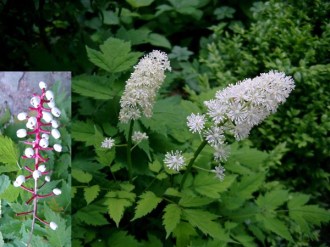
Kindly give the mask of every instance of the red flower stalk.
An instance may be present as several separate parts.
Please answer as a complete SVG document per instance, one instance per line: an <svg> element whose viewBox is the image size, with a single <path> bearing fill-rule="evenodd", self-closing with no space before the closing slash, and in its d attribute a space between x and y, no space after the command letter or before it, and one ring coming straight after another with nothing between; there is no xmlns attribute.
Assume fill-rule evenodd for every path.
<svg viewBox="0 0 330 247"><path fill-rule="evenodd" d="M39 189L44 186L44 184L50 181L50 177L47 175L51 173L47 169L45 164L49 159L43 157L43 151L50 150L54 150L57 152L62 152L62 146L59 144L54 144L53 147L49 147L49 141L50 135L55 139L60 138L60 133L58 130L59 125L55 117L59 117L61 115L61 111L55 106L54 95L52 91L48 90L46 91L47 86L44 82L40 82L39 86L42 91L40 95L34 94L30 101L32 107L29 107L29 113L23 112L18 114L17 118L21 121L27 120L26 126L29 131L25 129L19 129L17 132L17 136L22 139L28 135L35 139L32 141L24 141L24 144L31 146L26 148L22 157L24 159L34 159L34 166L32 167L25 166L24 169L31 174L26 176L22 175L19 175L14 182L14 187L19 187L32 194L30 199L26 201L26 204L33 203L33 211L18 213L15 215L20 216L29 214L33 214L30 239L28 245L31 241L36 220L48 226L53 230L57 230L57 224L54 222L47 222L39 218L37 214L38 204L38 200L44 198L61 194L61 190L57 188L53 189L52 193L44 195L39 194ZM23 185L29 179L34 180L34 185L31 189ZM42 177L44 177L44 181L40 181Z"/></svg>

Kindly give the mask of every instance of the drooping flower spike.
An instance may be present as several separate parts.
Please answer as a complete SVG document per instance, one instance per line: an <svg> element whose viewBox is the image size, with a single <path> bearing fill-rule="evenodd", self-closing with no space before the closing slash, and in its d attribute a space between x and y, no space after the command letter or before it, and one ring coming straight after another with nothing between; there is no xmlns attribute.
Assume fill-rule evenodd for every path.
<svg viewBox="0 0 330 247"><path fill-rule="evenodd" d="M54 95L53 91L47 90L46 82L40 82L39 86L41 90L41 94L34 94L30 101L31 105L28 112L22 112L17 115L18 120L22 121L26 121L26 129L21 129L17 130L17 136L20 138L30 137L34 141L23 141L27 146L22 157L24 159L34 159L34 164L32 167L28 166L24 166L24 168L30 175L19 175L13 183L15 187L19 187L31 194L31 198L25 202L28 204L33 204L33 211L18 213L17 216L32 214L33 217L31 231L31 235L32 237L35 221L37 220L42 223L49 226L53 230L57 230L57 224L54 222L47 222L38 217L38 199L46 198L52 196L56 196L61 194L61 190L55 187L52 192L44 195L40 194L39 190L45 183L50 182L50 175L51 171L47 169L47 161L50 159L44 157L43 151L52 150L57 152L61 152L62 148L61 144L57 143L50 147L51 142L50 137L54 139L59 139L61 135L58 129L59 125L56 119L61 116L61 111L56 107ZM24 185L28 179L34 180L34 185L31 189Z"/></svg>

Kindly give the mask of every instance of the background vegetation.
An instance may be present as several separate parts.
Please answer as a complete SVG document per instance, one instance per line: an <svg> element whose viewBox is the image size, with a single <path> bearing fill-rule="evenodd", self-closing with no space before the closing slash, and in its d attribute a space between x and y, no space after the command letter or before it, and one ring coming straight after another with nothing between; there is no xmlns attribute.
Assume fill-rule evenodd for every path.
<svg viewBox="0 0 330 247"><path fill-rule="evenodd" d="M200 0L164 1L148 0L106 1L70 1L63 3L48 1L26 1L20 6L14 1L7 0L1 4L1 46L5 52L0 61L1 68L8 70L71 70L76 77L73 83L73 156L74 246L107 246L107 242L115 246L127 245L158 246L185 246L191 238L191 246L213 246L242 244L246 246L327 246L330 241L328 236L329 226L320 222L329 222L329 212L319 208L328 208L330 203L329 168L330 90L328 80L330 75L329 54L330 25L328 20L330 5L328 1L224 1ZM172 176L162 169L162 153L178 147L190 153L197 145L184 126L185 118L189 113L203 110L203 101L212 97L217 89L248 77L252 77L272 69L282 71L294 78L296 85L294 92L276 114L254 129L248 141L233 146L233 154L225 165L228 173L224 184L209 185L203 189L196 189L196 180L208 180L198 173L194 178L192 191L187 190L186 194L204 198L193 203L175 192L165 190L176 186ZM125 83L131 71L131 66L127 65L120 71L115 71L107 62L116 63L116 56L124 56L133 52L147 53L153 49L160 49L170 54L173 72L167 74L167 80L161 90L152 121L142 121L136 126L150 135L149 144L135 149L137 180L132 184L126 184L125 152L119 148L104 153L98 146L104 136L114 136L117 143L126 142L125 127L117 124L119 108L118 102ZM147 196L146 190L155 194L152 214L133 221L138 203ZM168 226L174 224L163 219L169 205L180 205L185 216L177 228ZM120 217L109 208L114 198L124 200ZM95 60L89 51L100 51L100 44L105 47L103 64ZM213 221L224 231L220 239L211 234ZM204 158L199 161L201 165L209 163L210 151L204 154ZM290 213L290 208L305 207L301 214ZM202 226L193 221L194 216L206 219ZM245 211L254 216L249 218L236 218ZM119 43L109 43L109 37L117 38ZM156 185L149 187L143 182L154 181ZM163 198L171 197L176 203L171 204ZM116 44L126 49L116 51ZM111 191L119 192L116 196L110 195ZM215 220L214 215L221 216ZM308 202L314 205L304 205Z"/></svg>

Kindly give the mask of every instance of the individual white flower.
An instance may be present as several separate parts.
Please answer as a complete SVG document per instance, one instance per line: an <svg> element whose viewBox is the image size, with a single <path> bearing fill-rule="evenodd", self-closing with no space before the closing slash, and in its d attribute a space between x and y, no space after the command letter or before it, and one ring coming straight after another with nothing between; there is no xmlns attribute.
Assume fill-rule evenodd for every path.
<svg viewBox="0 0 330 247"><path fill-rule="evenodd" d="M14 182L14 186L17 187L21 186L25 181L25 176L23 175L19 175Z"/></svg>
<svg viewBox="0 0 330 247"><path fill-rule="evenodd" d="M199 134L203 130L205 123L205 117L204 115L200 115L199 113L196 115L192 113L191 115L187 117L187 125L192 133L198 132Z"/></svg>
<svg viewBox="0 0 330 247"><path fill-rule="evenodd" d="M224 180L225 174L225 168L223 166L219 165L217 166L211 171L215 173L216 178L217 178L222 181Z"/></svg>
<svg viewBox="0 0 330 247"><path fill-rule="evenodd" d="M46 166L43 164L39 166L38 169L39 171L43 173L44 172L46 171Z"/></svg>
<svg viewBox="0 0 330 247"><path fill-rule="evenodd" d="M40 139L39 144L39 146L43 148L47 148L49 144L49 143L48 139L42 139L44 138Z"/></svg>
<svg viewBox="0 0 330 247"><path fill-rule="evenodd" d="M54 100L54 94L51 90L47 90L45 94L45 95L48 101L49 99L50 101Z"/></svg>
<svg viewBox="0 0 330 247"><path fill-rule="evenodd" d="M56 230L58 227L58 225L54 222L50 222L49 225L52 230Z"/></svg>
<svg viewBox="0 0 330 247"><path fill-rule="evenodd" d="M61 115L61 111L56 107L54 107L51 109L51 113L56 117L59 117Z"/></svg>
<svg viewBox="0 0 330 247"><path fill-rule="evenodd" d="M42 81L40 81L39 84L39 88L42 89L46 89L47 87L46 83Z"/></svg>
<svg viewBox="0 0 330 247"><path fill-rule="evenodd" d="M37 124L37 121L36 117L30 117L27 122L26 125L27 128L31 129L35 129Z"/></svg>
<svg viewBox="0 0 330 247"><path fill-rule="evenodd" d="M42 173L38 170L34 170L32 174L34 179L37 180L40 176L41 178Z"/></svg>
<svg viewBox="0 0 330 247"><path fill-rule="evenodd" d="M40 97L35 96L31 98L30 102L33 107L37 108L40 104L41 102Z"/></svg>
<svg viewBox="0 0 330 247"><path fill-rule="evenodd" d="M31 148L26 148L24 152L25 156L29 158L32 158L34 154L34 150Z"/></svg>
<svg viewBox="0 0 330 247"><path fill-rule="evenodd" d="M101 147L104 148L111 149L115 144L115 140L110 137L111 138L105 138L103 142L101 143Z"/></svg>
<svg viewBox="0 0 330 247"><path fill-rule="evenodd" d="M45 133L44 132L41 136L42 139L46 139L49 140L49 135Z"/></svg>
<svg viewBox="0 0 330 247"><path fill-rule="evenodd" d="M166 152L164 162L168 168L174 170L179 171L184 165L185 167L185 160L183 156L181 151L176 150L174 153L174 151Z"/></svg>
<svg viewBox="0 0 330 247"><path fill-rule="evenodd" d="M226 144L222 144L220 145L214 146L214 159L217 161L222 161L220 162L226 161L229 156L230 150L229 146L224 145Z"/></svg>
<svg viewBox="0 0 330 247"><path fill-rule="evenodd" d="M152 111L157 92L163 82L165 78L165 70L171 70L170 64L166 53L159 51L155 50L150 53L144 56L134 68L135 69L126 83L125 89L120 101L121 109L119 114L119 118L120 122L125 123L129 122L131 120L135 120L139 118L143 115L149 118L152 116Z"/></svg>
<svg viewBox="0 0 330 247"><path fill-rule="evenodd" d="M246 138L253 126L258 124L264 120L269 115L277 110L279 104L284 102L294 88L294 82L292 78L281 72L274 71L270 71L252 79L246 79L233 85L230 85L224 89L217 92L214 99L204 102L208 109L208 114L216 125L221 125L226 129L230 130L229 132L233 134L237 141Z"/></svg>
<svg viewBox="0 0 330 247"><path fill-rule="evenodd" d="M225 138L224 133L222 128L215 126L213 126L208 129L204 131L204 136L206 140L209 144L209 145L214 147L220 145L224 143Z"/></svg>
<svg viewBox="0 0 330 247"><path fill-rule="evenodd" d="M59 144L54 144L53 147L56 152L62 152L62 146Z"/></svg>
<svg viewBox="0 0 330 247"><path fill-rule="evenodd" d="M54 187L53 192L55 195L60 195L62 192L60 189L56 188L55 189Z"/></svg>
<svg viewBox="0 0 330 247"><path fill-rule="evenodd" d="M22 112L17 115L17 119L20 121L27 120L25 119L29 116L28 115L26 112Z"/></svg>
<svg viewBox="0 0 330 247"><path fill-rule="evenodd" d="M51 131L51 135L56 139L60 138L61 134L60 133L57 129L52 129Z"/></svg>
<svg viewBox="0 0 330 247"><path fill-rule="evenodd" d="M57 129L59 126L58 122L54 119L51 121L52 128Z"/></svg>
<svg viewBox="0 0 330 247"><path fill-rule="evenodd" d="M132 140L134 143L138 143L144 140L147 140L148 138L147 134L143 132L138 131L134 131L133 135L132 136Z"/></svg>
<svg viewBox="0 0 330 247"><path fill-rule="evenodd" d="M55 102L56 101L52 100L47 103L49 108L54 108L55 106Z"/></svg>
<svg viewBox="0 0 330 247"><path fill-rule="evenodd" d="M17 137L22 138L26 137L27 133L26 129L19 129L19 131L18 129L16 133Z"/></svg>
<svg viewBox="0 0 330 247"><path fill-rule="evenodd" d="M50 123L53 119L53 115L49 112L43 111L42 114L42 118L46 123Z"/></svg>
<svg viewBox="0 0 330 247"><path fill-rule="evenodd" d="M13 187L18 187L22 185L18 182L16 181L15 180L13 184L15 186Z"/></svg>
<svg viewBox="0 0 330 247"><path fill-rule="evenodd" d="M45 176L45 180L46 182L50 182L50 176Z"/></svg>

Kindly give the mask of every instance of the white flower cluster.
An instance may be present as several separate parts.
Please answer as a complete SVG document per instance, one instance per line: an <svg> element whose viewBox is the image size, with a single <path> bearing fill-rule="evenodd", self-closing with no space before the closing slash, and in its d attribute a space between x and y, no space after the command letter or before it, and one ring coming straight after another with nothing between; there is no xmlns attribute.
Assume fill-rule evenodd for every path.
<svg viewBox="0 0 330 247"><path fill-rule="evenodd" d="M132 136L132 141L137 144L138 143L139 143L144 140L147 140L148 138L147 134L143 132L138 131L134 131L133 135Z"/></svg>
<svg viewBox="0 0 330 247"><path fill-rule="evenodd" d="M110 137L111 138L105 138L101 144L101 147L104 148L111 149L114 145L115 147L115 140Z"/></svg>
<svg viewBox="0 0 330 247"><path fill-rule="evenodd" d="M50 90L46 91L47 87L46 83L41 81L38 86L43 90L42 96L33 96L30 101L33 108L30 109L37 111L37 116L31 116L26 112L22 112L17 115L17 119L21 121L27 120L26 127L33 132L29 132L25 129L19 129L16 134L19 138L23 138L30 134L41 134L41 139L38 140L38 143L33 143L34 148L37 145L42 148L48 148L49 144L49 135L50 133L54 139L59 139L61 135L58 129L59 124L56 118L60 117L61 111L57 108L55 104L54 93ZM25 155L29 158L34 158L34 150L31 148L27 148L25 151ZM59 144L54 144L53 149L57 152L61 152L63 147ZM41 126L48 126L49 124L52 128L49 134L44 132L48 132L41 129L40 130ZM45 108L43 104L47 104L49 108Z"/></svg>
<svg viewBox="0 0 330 247"><path fill-rule="evenodd" d="M129 122L131 120L135 120L141 117L142 114L149 118L152 116L152 111L157 92L159 89L165 78L165 70L171 71L170 64L166 53L156 50L155 50L143 57L139 62L134 68L135 69L126 83L126 86L122 97L120 101L121 109L119 114L119 118L120 122L125 123Z"/></svg>
<svg viewBox="0 0 330 247"><path fill-rule="evenodd" d="M246 79L234 85L230 85L226 88L217 92L215 99L204 102L208 109L208 114L212 119L215 125L221 126L230 133L233 134L236 140L241 140L247 137L252 127L260 123L269 115L277 110L279 104L285 102L290 93L294 88L294 82L292 78L281 72L271 71L268 73L264 73L253 79Z"/></svg>
<svg viewBox="0 0 330 247"><path fill-rule="evenodd" d="M185 166L185 159L183 156L181 151L176 150L174 153L174 151L168 152L165 155L164 163L165 163L168 168L173 170L178 171L183 167Z"/></svg>
<svg viewBox="0 0 330 247"><path fill-rule="evenodd" d="M215 98L204 102L207 108L207 116L211 118L211 126L204 131L205 119L205 115L191 114L187 119L187 124L191 132L203 133L204 137L208 144L214 148L214 159L219 162L225 161L228 157L229 153L229 146L226 145L225 138L225 134L229 134L234 136L236 140L242 140L248 136L252 127L260 123L269 115L277 110L279 104L284 103L291 92L295 87L293 79L281 72L274 71L270 71L252 79L246 79L217 92ZM212 171L216 173L216 177L223 181L225 169L219 165Z"/></svg>

